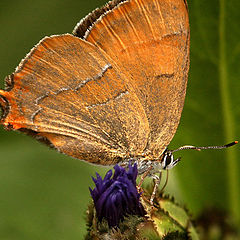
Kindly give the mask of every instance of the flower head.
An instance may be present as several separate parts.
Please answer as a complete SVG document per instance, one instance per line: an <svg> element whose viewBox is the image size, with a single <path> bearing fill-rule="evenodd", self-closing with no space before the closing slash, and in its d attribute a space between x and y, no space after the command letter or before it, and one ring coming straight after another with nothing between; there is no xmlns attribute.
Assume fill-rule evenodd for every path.
<svg viewBox="0 0 240 240"><path fill-rule="evenodd" d="M130 163L127 171L121 167L117 165L114 166L115 172L112 177L112 170L108 171L103 179L97 172L96 174L97 178L92 178L96 186L93 190L90 188L91 195L93 199L98 219L100 222L104 218L107 220L109 227L113 227L118 226L120 221L123 220L124 216L131 215L135 215L144 216L145 212L143 207L139 200L141 195L138 191L136 187L136 180L138 171L135 163L132 167Z"/></svg>

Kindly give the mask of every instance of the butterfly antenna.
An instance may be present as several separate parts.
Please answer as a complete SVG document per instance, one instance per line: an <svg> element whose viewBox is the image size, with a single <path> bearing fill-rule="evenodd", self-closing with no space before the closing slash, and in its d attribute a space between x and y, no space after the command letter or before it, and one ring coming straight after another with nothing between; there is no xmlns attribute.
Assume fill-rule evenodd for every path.
<svg viewBox="0 0 240 240"><path fill-rule="evenodd" d="M177 149L171 151L172 153L175 152L182 150L192 149L200 151L200 150L211 149L222 149L227 148L233 146L239 142L237 141L233 141L235 142L232 142L228 144L220 146L206 146L202 147L190 146L189 145L183 146Z"/></svg>

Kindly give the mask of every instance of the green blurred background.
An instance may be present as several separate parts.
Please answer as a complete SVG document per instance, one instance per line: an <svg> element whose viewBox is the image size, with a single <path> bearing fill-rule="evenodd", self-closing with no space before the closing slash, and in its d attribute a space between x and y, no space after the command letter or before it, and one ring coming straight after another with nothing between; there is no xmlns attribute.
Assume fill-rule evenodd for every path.
<svg viewBox="0 0 240 240"><path fill-rule="evenodd" d="M7 132L0 127L0 239L8 240L57 239L82 239L86 231L84 219L87 205L90 200L88 187L92 185L91 176L95 176L95 170L102 173L106 172L107 168L93 166L60 154L24 135L13 131ZM240 32L239 28L240 10L240 4L238 0L221 1L191 0L189 4L191 29L191 67L186 101L180 125L170 147L175 148L182 145L210 145L223 144L229 141L237 140L239 136L240 100L239 96L240 88ZM4 85L4 77L13 72L20 61L41 38L55 34L71 33L76 23L83 17L95 8L104 4L104 0L64 0L60 1L54 0L31 1L27 0L0 0L0 85ZM240 226L239 173L240 168L239 159L239 145L228 150L216 151L186 151L176 154L176 157L181 155L183 159L177 167L170 172L170 178L167 191L176 197L178 201L189 207L194 216L198 215L205 207L214 206L227 210Z"/></svg>

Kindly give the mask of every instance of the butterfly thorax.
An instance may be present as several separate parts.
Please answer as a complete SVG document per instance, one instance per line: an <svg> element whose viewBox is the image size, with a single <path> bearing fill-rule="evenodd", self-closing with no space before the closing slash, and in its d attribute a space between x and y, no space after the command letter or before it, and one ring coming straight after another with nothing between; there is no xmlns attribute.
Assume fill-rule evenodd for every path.
<svg viewBox="0 0 240 240"><path fill-rule="evenodd" d="M173 168L180 160L180 158L174 159L172 152L170 150L166 149L163 153L158 159L152 160L151 160L147 157L142 157L144 156L138 157L134 157L128 158L119 163L121 164L120 165L124 167L128 167L130 161L131 164L136 163L137 163L138 169L138 173L139 175L143 174L147 172L149 176L153 176L154 174L158 173L162 170L167 170Z"/></svg>

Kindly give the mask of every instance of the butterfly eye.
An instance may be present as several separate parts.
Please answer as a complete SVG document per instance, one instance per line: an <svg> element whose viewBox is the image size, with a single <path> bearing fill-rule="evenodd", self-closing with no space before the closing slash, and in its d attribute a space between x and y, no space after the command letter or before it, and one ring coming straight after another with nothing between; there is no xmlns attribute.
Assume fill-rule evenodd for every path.
<svg viewBox="0 0 240 240"><path fill-rule="evenodd" d="M162 167L164 170L173 168L180 160L180 158L174 159L172 152L166 152L164 158L163 156Z"/></svg>
<svg viewBox="0 0 240 240"><path fill-rule="evenodd" d="M173 155L171 154L172 155L168 155L166 158L166 166L170 165L172 163L173 159Z"/></svg>
<svg viewBox="0 0 240 240"><path fill-rule="evenodd" d="M162 164L163 168L163 169L167 169L168 165L170 165L173 160L173 156L172 153L166 152L165 156L164 156Z"/></svg>

